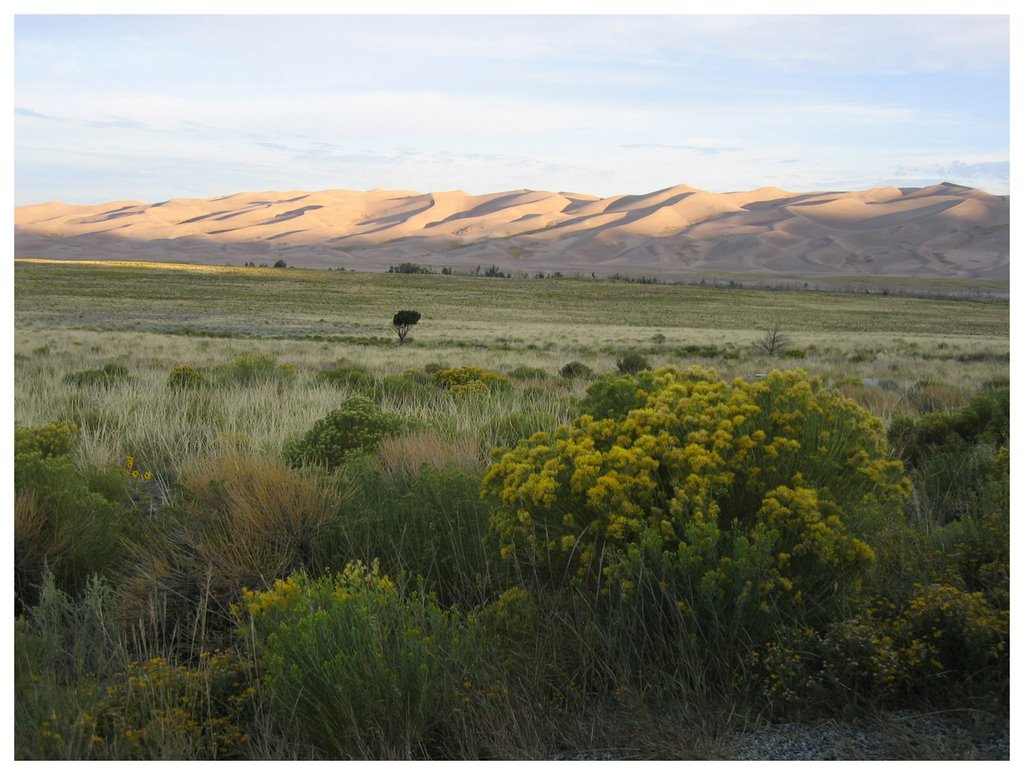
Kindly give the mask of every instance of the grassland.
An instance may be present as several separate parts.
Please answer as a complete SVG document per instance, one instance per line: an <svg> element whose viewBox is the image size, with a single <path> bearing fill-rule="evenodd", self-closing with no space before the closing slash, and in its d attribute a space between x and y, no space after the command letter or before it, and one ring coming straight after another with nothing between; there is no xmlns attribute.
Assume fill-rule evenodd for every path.
<svg viewBox="0 0 1024 775"><path fill-rule="evenodd" d="M611 751L627 757L730 757L733 733L782 708L727 687L743 673L713 650L680 653L669 636L634 637L652 624L641 610L588 597L581 590L532 587L505 562L488 536L494 502L481 497L481 481L495 453L576 418L591 380L558 375L570 360L609 373L626 350L638 353L653 366L708 366L727 379L802 368L889 425L956 428L959 447L923 448L908 504L866 584L907 608L950 605L965 614L970 648L999 649L971 632L1001 633L1002 471L1005 441L970 429L996 421L978 410L1009 376L1009 303L995 298L944 300L878 294L630 284L582 279L510 279L283 269L17 261L15 268L15 423L22 431L61 421L71 425L24 442L39 448L16 464L16 569L20 580L16 744L18 758L399 757L545 757ZM282 641L238 634L242 586L264 595L253 611L282 604L295 589L312 595L329 575L356 559L397 581L393 589L371 571L343 582L365 611L402 629L400 658L362 698L383 721L324 729L298 711L304 698L263 674L274 660L303 656L274 651ZM285 464L290 443L359 393L407 430L331 471ZM969 708L983 730L1006 722L999 653L968 679L909 681L898 701L922 711ZM437 373L463 364L494 372L495 388L454 391L439 388ZM389 321L399 308L424 314L402 347ZM866 690L846 710L864 713L892 707L893 697ZM790 341L772 358L757 345L767 327L777 324ZM202 388L177 388L168 375L184 364L199 371ZM332 636L354 655L372 648L347 629ZM405 726L396 722L395 692L418 703ZM842 711L808 696L797 717ZM39 452L66 435L75 442L66 455ZM702 653L731 677L723 683L697 661ZM408 684L406 656L430 676ZM334 664L339 677L370 666ZM301 616L287 625L314 637ZM718 652L740 653L742 637ZM274 583L297 572L292 588ZM968 746L949 755L972 757Z"/></svg>

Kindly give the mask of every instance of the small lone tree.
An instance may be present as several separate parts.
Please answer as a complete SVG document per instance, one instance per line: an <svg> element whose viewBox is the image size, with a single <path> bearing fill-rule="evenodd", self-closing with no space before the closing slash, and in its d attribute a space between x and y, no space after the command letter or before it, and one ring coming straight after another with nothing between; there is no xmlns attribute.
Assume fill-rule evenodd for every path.
<svg viewBox="0 0 1024 775"><path fill-rule="evenodd" d="M767 356L772 357L779 355L783 349L789 346L789 338L782 332L778 323L776 322L769 328L765 332L757 344L760 348Z"/></svg>
<svg viewBox="0 0 1024 775"><path fill-rule="evenodd" d="M419 322L421 315L419 312L411 310L401 310L394 315L393 320L393 325L399 338L400 345L404 343L406 337L410 329Z"/></svg>

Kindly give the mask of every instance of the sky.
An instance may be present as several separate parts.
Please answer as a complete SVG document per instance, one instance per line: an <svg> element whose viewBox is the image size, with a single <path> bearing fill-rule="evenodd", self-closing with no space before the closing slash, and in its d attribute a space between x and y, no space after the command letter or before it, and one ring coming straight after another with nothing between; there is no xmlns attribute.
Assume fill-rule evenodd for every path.
<svg viewBox="0 0 1024 775"><path fill-rule="evenodd" d="M404 15L15 15L14 20L14 204L214 197L242 191L346 189L463 190L477 194L525 188L607 195L647 192L683 183L720 192L775 186L794 191L861 189L884 185L919 186L948 181L1009 194L1010 138L1010 21L1007 15L667 15L631 14Z"/></svg>

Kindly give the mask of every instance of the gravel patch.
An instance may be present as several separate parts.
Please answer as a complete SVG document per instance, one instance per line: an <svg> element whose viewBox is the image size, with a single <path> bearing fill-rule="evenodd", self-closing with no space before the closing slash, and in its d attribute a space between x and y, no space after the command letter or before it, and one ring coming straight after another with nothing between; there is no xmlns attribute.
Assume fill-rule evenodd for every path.
<svg viewBox="0 0 1024 775"><path fill-rule="evenodd" d="M1009 732L1006 720L966 713L928 713L896 712L868 720L807 723L782 723L743 733L735 740L730 759L741 760L1009 760Z"/></svg>

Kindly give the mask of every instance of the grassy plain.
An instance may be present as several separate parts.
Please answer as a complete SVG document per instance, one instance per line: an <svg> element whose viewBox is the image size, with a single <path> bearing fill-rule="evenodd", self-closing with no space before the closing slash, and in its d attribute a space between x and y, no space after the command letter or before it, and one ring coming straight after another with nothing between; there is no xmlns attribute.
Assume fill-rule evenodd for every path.
<svg viewBox="0 0 1024 775"><path fill-rule="evenodd" d="M515 279L283 269L17 261L15 267L15 423L25 429L65 420L78 428L74 462L96 491L120 492L109 480L145 470L153 479L132 483L115 523L126 534L107 548L118 560L105 570L118 592L85 586L77 603L43 590L40 613L26 625L27 662L44 677L19 690L18 757L192 757L224 754L269 758L325 755L314 743L294 743L295 732L249 696L227 726L246 728L246 742L213 735L228 723L196 710L214 697L209 683L228 670L252 669L209 654L234 642L225 623L243 585L264 590L297 567L323 574L354 558L424 583L434 602L412 604L380 583L366 601L413 632L460 633L448 650L469 665L480 655L458 651L466 633L493 616L514 652L487 654L478 679L445 674L429 680L440 708L455 694L470 712L446 717L444 739L400 729L380 745L356 741L335 755L541 757L618 748L620 755L728 758L730 733L756 719L759 710L691 684L700 670L635 668L632 658L651 645L629 642L631 609L608 612L613 628L595 628L594 602L557 592L543 603L553 607L525 634L514 629L532 605L485 546L489 506L478 495L493 450L570 421L589 382L559 377L561 366L579 360L598 373L612 371L624 351L639 351L652 367L706 365L727 379L762 375L774 369L805 369L884 420L968 406L979 389L1009 377L1009 302L1001 299L933 299L894 295L636 284L582 279ZM384 440L374 457L327 475L288 468L281 461L288 442L360 391L417 426L411 434ZM431 374L464 364L509 375L507 388L459 395L438 388ZM909 551L949 517L982 502L975 493L962 505L914 498L908 511L920 533L890 551ZM171 692L174 682L207 686L184 711L166 696L140 702L131 687ZM35 530L45 494L19 490L16 518ZM202 390L180 390L167 383L170 372L183 364L200 369L208 383ZM401 347L389 321L399 308L424 314ZM769 357L757 345L767 327L777 324L789 340L781 355ZM99 626L111 641L104 655L92 652L85 626ZM991 443L973 457L984 477L1000 457ZM191 720L171 735L161 724L172 712ZM701 714L678 698L701 698ZM943 478L956 482L956 454ZM532 720L512 729L509 718Z"/></svg>
<svg viewBox="0 0 1024 775"><path fill-rule="evenodd" d="M224 398L218 430L201 430L220 438L244 433L258 449L274 454L289 433L307 426L337 401L337 391L309 384L312 372L344 362L355 363L383 376L434 363L450 366L467 364L505 372L521 365L544 369L553 379L564 363L579 359L598 372L612 370L622 351L639 349L653 366L703 364L717 369L723 377L750 376L776 368L802 368L838 384L879 414L914 410L906 395L929 382L942 386L953 402L994 377L1009 376L1008 303L1004 300L943 300L864 294L649 285L578 279L501 279L457 276L372 274L313 270L17 261L15 272L16 419L29 426L72 415L84 397L59 385L62 375L116 361L130 368L136 379L91 398L95 435L85 434L84 448L112 458L156 445L166 457L178 458L181 453L144 436L201 433L193 424L170 431L176 407L163 401L165 375L178 364L211 367L250 353L271 354L298 368L302 400L284 400L266 386L248 387ZM389 323L395 310L418 309L424 316L401 349ZM776 322L791 341L784 354L769 359L756 346L765 329ZM550 409L557 395L581 394L583 384L554 387L525 403ZM464 407L450 407L456 427L480 426Z"/></svg>

